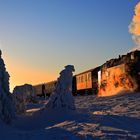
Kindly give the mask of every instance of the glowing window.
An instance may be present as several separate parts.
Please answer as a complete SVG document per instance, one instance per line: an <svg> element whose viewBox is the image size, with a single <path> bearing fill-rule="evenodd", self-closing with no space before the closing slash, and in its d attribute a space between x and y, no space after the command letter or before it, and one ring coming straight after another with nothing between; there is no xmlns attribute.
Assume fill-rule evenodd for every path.
<svg viewBox="0 0 140 140"><path fill-rule="evenodd" d="M85 81L87 81L87 74L85 74Z"/></svg>
<svg viewBox="0 0 140 140"><path fill-rule="evenodd" d="M91 77L91 73L89 73L88 76L88 81L90 81Z"/></svg>
<svg viewBox="0 0 140 140"><path fill-rule="evenodd" d="M81 82L83 82L83 76L81 76Z"/></svg>

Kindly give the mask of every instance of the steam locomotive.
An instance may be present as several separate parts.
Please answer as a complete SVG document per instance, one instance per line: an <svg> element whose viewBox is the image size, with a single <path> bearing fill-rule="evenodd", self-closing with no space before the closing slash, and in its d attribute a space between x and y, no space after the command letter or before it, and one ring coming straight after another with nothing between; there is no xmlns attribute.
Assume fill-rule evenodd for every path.
<svg viewBox="0 0 140 140"><path fill-rule="evenodd" d="M100 96L110 96L122 91L140 91L140 51L136 50L136 51L128 53L125 55L119 56L119 58L113 59L110 60L105 62L104 64L93 69L88 70L73 76L72 91L73 95L82 94L80 95L89 94L94 94ZM58 81L54 81L46 83L37 85L34 86L37 95L40 96L44 95L50 96L54 89L57 82Z"/></svg>

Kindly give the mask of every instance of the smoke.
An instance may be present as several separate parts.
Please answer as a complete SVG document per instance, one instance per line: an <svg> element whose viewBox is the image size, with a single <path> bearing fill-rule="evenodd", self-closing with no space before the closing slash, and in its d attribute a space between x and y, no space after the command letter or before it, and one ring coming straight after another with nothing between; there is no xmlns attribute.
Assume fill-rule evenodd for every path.
<svg viewBox="0 0 140 140"><path fill-rule="evenodd" d="M132 35L132 38L136 45L136 46L137 47L132 50L140 49L140 1L136 6L134 12L135 10L135 15L133 17L132 21L129 26L129 31Z"/></svg>

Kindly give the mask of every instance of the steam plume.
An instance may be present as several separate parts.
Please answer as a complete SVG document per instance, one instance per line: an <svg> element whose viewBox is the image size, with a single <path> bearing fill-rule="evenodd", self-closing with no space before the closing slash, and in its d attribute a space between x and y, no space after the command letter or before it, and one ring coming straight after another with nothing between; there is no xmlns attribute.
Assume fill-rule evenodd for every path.
<svg viewBox="0 0 140 140"><path fill-rule="evenodd" d="M140 1L136 6L134 12L135 10L135 15L133 17L132 21L129 26L129 31L132 35L132 39L133 39L136 45L136 48L133 49L140 49Z"/></svg>

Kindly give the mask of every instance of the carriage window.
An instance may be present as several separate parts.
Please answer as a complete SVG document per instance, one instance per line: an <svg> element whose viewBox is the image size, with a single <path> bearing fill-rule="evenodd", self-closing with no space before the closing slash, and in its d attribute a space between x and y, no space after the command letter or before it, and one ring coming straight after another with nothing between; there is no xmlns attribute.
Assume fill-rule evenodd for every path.
<svg viewBox="0 0 140 140"><path fill-rule="evenodd" d="M91 74L89 72L88 76L88 80L89 82L91 78Z"/></svg>
<svg viewBox="0 0 140 140"><path fill-rule="evenodd" d="M81 76L81 82L83 82L83 76Z"/></svg>
<svg viewBox="0 0 140 140"><path fill-rule="evenodd" d="M81 82L80 77L80 75L77 79L77 82L80 83Z"/></svg>
<svg viewBox="0 0 140 140"><path fill-rule="evenodd" d="M81 82L81 78L79 76L79 84Z"/></svg>
<svg viewBox="0 0 140 140"><path fill-rule="evenodd" d="M77 83L81 82L80 81L80 77L77 77Z"/></svg>
<svg viewBox="0 0 140 140"><path fill-rule="evenodd" d="M87 81L87 74L85 74L85 81Z"/></svg>
<svg viewBox="0 0 140 140"><path fill-rule="evenodd" d="M133 52L131 55L131 60L134 60L135 59L134 54Z"/></svg>

